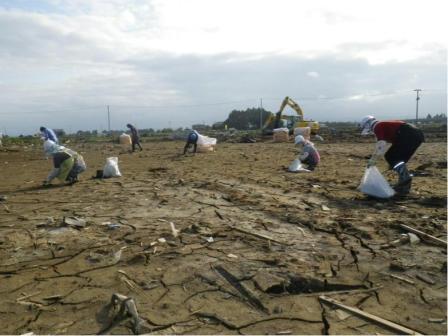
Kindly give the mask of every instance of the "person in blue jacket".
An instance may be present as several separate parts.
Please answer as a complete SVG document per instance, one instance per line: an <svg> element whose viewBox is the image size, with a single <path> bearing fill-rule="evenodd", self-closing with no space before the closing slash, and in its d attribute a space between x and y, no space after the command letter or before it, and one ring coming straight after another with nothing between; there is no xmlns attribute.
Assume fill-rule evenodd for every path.
<svg viewBox="0 0 448 336"><path fill-rule="evenodd" d="M197 142L199 138L199 134L197 131L193 130L188 134L186 145L185 143L184 152L184 156L187 152L187 151L191 146L192 144L194 147L194 153L196 153L197 149Z"/></svg>
<svg viewBox="0 0 448 336"><path fill-rule="evenodd" d="M40 130L45 141L47 140L51 140L52 141L56 144L58 144L58 139L55 133L52 129L41 126L40 129Z"/></svg>

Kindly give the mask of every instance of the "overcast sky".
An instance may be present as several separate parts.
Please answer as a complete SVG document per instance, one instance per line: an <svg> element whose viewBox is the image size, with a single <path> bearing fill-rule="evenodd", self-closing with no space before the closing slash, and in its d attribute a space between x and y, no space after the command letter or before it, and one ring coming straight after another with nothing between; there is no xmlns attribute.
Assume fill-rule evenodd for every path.
<svg viewBox="0 0 448 336"><path fill-rule="evenodd" d="M73 132L82 129L107 129L107 104L110 108L112 129L124 129L127 122L134 123L140 128L186 127L195 123L223 121L231 110L262 106L275 113L283 98L288 95L301 105L307 118L318 120L358 120L368 113L383 118L413 118L415 114L415 88L421 88L420 115L446 113L447 71L447 28L444 1L421 1L377 0L367 1L219 0L0 0L0 130L9 134L34 134L41 125Z"/></svg>

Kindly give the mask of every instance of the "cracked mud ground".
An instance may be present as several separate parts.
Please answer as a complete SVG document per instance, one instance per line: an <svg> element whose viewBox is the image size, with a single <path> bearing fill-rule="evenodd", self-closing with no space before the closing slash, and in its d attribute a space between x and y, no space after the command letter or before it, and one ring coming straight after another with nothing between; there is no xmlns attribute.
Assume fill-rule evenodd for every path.
<svg viewBox="0 0 448 336"><path fill-rule="evenodd" d="M41 149L19 148L17 152L0 152L0 193L8 198L0 203L0 329L2 334L93 334L97 333L128 334L133 332L132 319L127 319L111 325L112 313L108 307L112 294L120 293L134 299L142 324L141 332L160 334L386 334L395 332L319 302L318 296L323 294L346 304L426 334L446 334L446 249L426 241L383 248L404 233L398 224L405 224L446 240L446 143L424 143L411 162L410 169L417 171L412 192L408 197L386 201L371 200L357 191L372 144L338 143L318 145L323 159L320 167L313 174L291 174L282 169L294 159L293 145L273 143L239 144L221 143L216 152L185 157L179 154L183 146L181 142L144 143L144 152L118 155L120 147L112 144L78 144L71 147L83 153L89 168L74 186L41 189L40 184L50 168L50 161L44 160ZM89 179L103 165L107 156L118 156L123 177L103 180ZM64 217L76 217L86 221L85 227L63 226ZM178 238L171 235L170 222L179 230ZM390 180L396 179L393 174L386 173ZM384 162L379 165L381 171L386 169Z"/></svg>

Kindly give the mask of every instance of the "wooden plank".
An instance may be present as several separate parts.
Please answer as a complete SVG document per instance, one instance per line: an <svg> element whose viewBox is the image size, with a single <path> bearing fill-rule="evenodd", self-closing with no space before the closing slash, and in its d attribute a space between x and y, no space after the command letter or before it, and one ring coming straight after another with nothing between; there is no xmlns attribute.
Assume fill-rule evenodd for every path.
<svg viewBox="0 0 448 336"><path fill-rule="evenodd" d="M239 281L236 277L221 266L219 265L213 268L226 280L248 301L256 308L264 313L269 313L269 311L255 295L251 293L251 291L242 284Z"/></svg>
<svg viewBox="0 0 448 336"><path fill-rule="evenodd" d="M325 292L312 293L302 294L297 294L297 296L302 297L307 297L320 296L325 293L326 296L337 295L345 294L350 295L373 292L377 291L383 288L383 286L379 286L366 289L344 290Z"/></svg>
<svg viewBox="0 0 448 336"><path fill-rule="evenodd" d="M293 245L290 243L286 243L275 239L269 236L268 236L255 232L248 231L237 227L232 225L230 225L231 228L237 231L250 235L260 238L265 240L270 241L283 245Z"/></svg>
<svg viewBox="0 0 448 336"><path fill-rule="evenodd" d="M413 330L400 325L393 322L374 315L363 311L357 308L345 305L338 301L324 296L320 296L319 300L330 305L332 305L349 312L353 314L362 318L380 325L383 327L393 331L398 334L413 335L421 335L421 334Z"/></svg>
<svg viewBox="0 0 448 336"><path fill-rule="evenodd" d="M391 277L405 282L413 285L415 284L415 282L409 279L407 279L403 277L398 276L390 273L383 273Z"/></svg>
<svg viewBox="0 0 448 336"><path fill-rule="evenodd" d="M428 234L416 229L409 226L403 224L399 224L400 227L405 230L409 232L411 232L421 237L422 238L429 240L437 244L446 248L447 248L447 242L443 240Z"/></svg>

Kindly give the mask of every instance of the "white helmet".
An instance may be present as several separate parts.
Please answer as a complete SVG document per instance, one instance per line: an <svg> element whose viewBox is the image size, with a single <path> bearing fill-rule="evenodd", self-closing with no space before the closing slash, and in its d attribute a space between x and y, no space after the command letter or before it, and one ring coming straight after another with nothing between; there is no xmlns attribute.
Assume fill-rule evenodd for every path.
<svg viewBox="0 0 448 336"><path fill-rule="evenodd" d="M305 144L305 139L302 135L298 135L295 137L295 141L294 141L296 145L299 144Z"/></svg>
<svg viewBox="0 0 448 336"><path fill-rule="evenodd" d="M374 116L368 115L369 116L365 116L361 121L359 125L359 129L363 132L360 133L363 135L367 135L371 133L373 124L376 122L376 118Z"/></svg>

